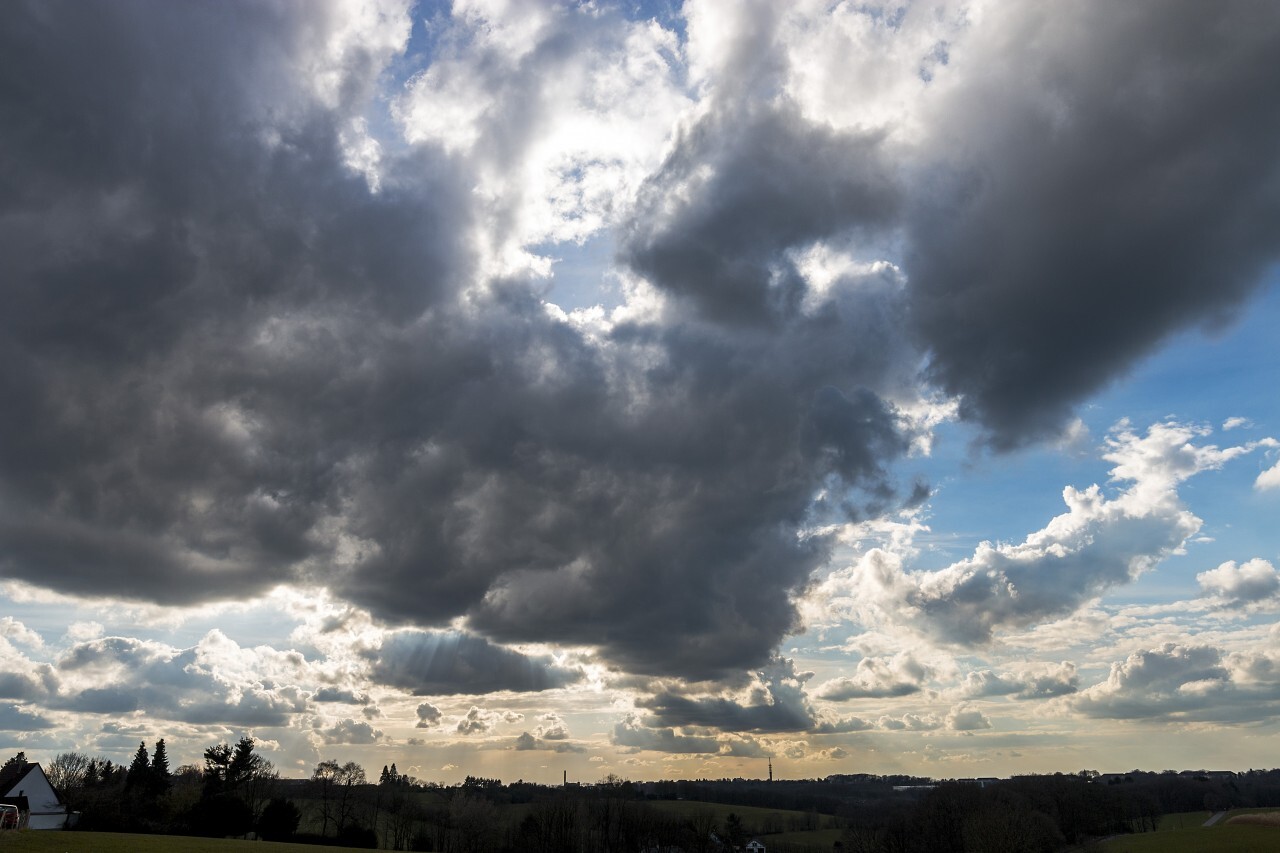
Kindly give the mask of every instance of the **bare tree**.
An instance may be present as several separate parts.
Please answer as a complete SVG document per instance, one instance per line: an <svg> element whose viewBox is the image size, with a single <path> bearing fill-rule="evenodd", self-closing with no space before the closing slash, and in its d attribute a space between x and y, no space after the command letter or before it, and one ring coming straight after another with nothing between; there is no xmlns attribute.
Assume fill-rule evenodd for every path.
<svg viewBox="0 0 1280 853"><path fill-rule="evenodd" d="M342 767L334 760L320 761L316 767L311 778L315 792L319 797L320 801L322 822L321 835L327 835L329 823L332 817L331 804L334 792L333 790Z"/></svg>
<svg viewBox="0 0 1280 853"><path fill-rule="evenodd" d="M397 786L391 792L385 809L387 816L387 825L390 848L396 850L405 850L409 847L416 825L422 818L422 809L418 806L415 795Z"/></svg>
<svg viewBox="0 0 1280 853"><path fill-rule="evenodd" d="M337 807L335 811L335 820L339 834L345 829L358 806L358 788L366 784L366 777L364 769L354 762L348 762L340 768L336 781L338 785Z"/></svg>
<svg viewBox="0 0 1280 853"><path fill-rule="evenodd" d="M58 753L45 769L47 778L56 791L65 798L70 792L83 787L86 783L87 773L92 761L90 756L77 752Z"/></svg>
<svg viewBox="0 0 1280 853"><path fill-rule="evenodd" d="M452 798L449 805L450 830L448 850L452 853L486 853L499 845L497 811L495 806L485 799L463 793Z"/></svg>

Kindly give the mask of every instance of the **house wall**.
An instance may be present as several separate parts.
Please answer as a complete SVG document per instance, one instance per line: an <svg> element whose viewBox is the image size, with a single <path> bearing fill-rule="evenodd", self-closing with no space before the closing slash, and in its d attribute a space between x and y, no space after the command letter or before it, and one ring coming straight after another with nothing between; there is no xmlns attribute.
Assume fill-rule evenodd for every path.
<svg viewBox="0 0 1280 853"><path fill-rule="evenodd" d="M32 812L29 817L27 823L27 828L33 830L58 830L63 829L67 816L65 812L60 811L55 813L40 813Z"/></svg>
<svg viewBox="0 0 1280 853"><path fill-rule="evenodd" d="M30 814L27 824L28 829L62 829L66 820L66 807L62 804L41 768L35 766L15 783L11 789L0 794L0 796L26 796L29 802Z"/></svg>

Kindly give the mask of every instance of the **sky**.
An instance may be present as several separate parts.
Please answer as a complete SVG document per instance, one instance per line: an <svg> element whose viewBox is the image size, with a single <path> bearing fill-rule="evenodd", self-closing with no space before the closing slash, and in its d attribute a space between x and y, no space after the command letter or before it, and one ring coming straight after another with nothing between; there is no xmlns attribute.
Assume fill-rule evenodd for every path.
<svg viewBox="0 0 1280 853"><path fill-rule="evenodd" d="M907 773L940 778L1095 769L1249 769L1280 753L1280 158L1280 9L1254 2L909 2L334 0L199 3L17 1L0 10L0 752L45 761L70 750L127 761L139 743L165 738L174 767L248 734L284 776L301 777L330 757L451 785L470 775L533 781L745 777Z"/></svg>

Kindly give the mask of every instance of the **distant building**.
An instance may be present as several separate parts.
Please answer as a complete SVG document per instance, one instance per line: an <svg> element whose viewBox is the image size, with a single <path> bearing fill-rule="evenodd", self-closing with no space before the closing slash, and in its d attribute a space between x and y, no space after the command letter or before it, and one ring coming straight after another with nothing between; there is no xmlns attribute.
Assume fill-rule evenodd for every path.
<svg viewBox="0 0 1280 853"><path fill-rule="evenodd" d="M766 853L766 846L758 839L753 839L747 843L744 849L748 853Z"/></svg>
<svg viewBox="0 0 1280 853"><path fill-rule="evenodd" d="M26 811L24 825L29 829L64 829L68 820L68 810L55 791L38 763L27 763L23 765L13 765L0 776L0 803L13 804Z"/></svg>

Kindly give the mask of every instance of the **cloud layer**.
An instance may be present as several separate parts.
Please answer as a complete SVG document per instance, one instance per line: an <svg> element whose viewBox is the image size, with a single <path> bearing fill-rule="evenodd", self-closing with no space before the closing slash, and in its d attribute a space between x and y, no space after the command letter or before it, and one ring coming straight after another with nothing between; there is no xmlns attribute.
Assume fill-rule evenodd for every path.
<svg viewBox="0 0 1280 853"><path fill-rule="evenodd" d="M385 744L384 704L418 733L523 752L580 750L563 716L500 704L620 684L626 699L600 731L620 750L721 757L825 753L781 739L890 732L974 733L997 727L985 709L1048 700L1080 716L1226 719L1230 696L1270 708L1272 659L1220 643L1155 637L1092 687L1083 661L952 661L1067 618L1182 552L1206 527L1184 497L1183 483L1275 441L1212 445L1206 428L1169 419L1144 430L1122 422L1104 441L1112 482L1063 491L1066 510L1018 542L989 542L938 570L915 570L909 547L857 548L843 570L849 530L885 525L930 497L917 464L944 420L966 418L991 448L1015 449L1063 431L1079 405L1184 328L1227 321L1279 257L1280 15L1250 2L914 3L906 7L695 0L654 21L621 4L340 2L190 4L50 2L0 5L0 389L0 578L68 596L184 608L293 595L313 600L293 650L239 643L215 629L169 644L80 625L55 645L12 618L0 619L1 728L55 728L65 719L149 714L193 727L304 727L313 746ZM1280 584L1270 557L1200 565L1198 611L1245 620L1274 606ZM878 635L856 664L825 662L821 677L780 652L804 628L801 604L823 624ZM581 284L601 306L559 305L556 257L603 256ZM1270 457L1253 483L1264 501L1280 480Z"/></svg>

